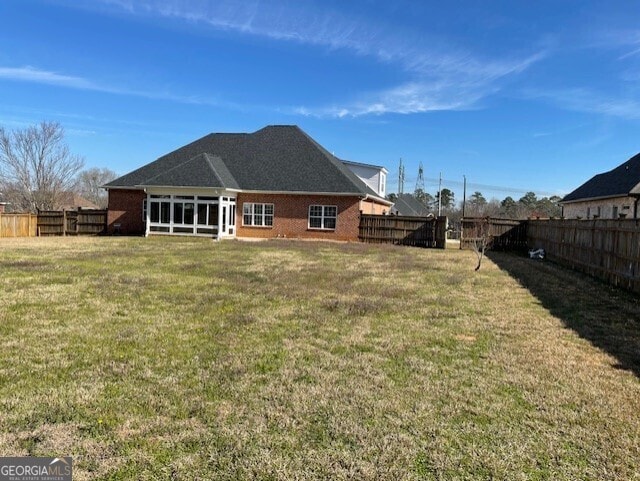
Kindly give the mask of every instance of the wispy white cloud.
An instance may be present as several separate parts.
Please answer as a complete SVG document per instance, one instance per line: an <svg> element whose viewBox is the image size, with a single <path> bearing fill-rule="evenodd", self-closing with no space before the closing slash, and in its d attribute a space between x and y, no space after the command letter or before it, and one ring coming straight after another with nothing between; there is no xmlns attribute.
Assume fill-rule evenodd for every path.
<svg viewBox="0 0 640 481"><path fill-rule="evenodd" d="M482 59L468 52L450 47L441 39L427 37L424 33L404 30L397 32L390 26L372 22L363 17L354 18L309 2L295 2L286 0L265 2L254 1L240 2L233 0L197 0L186 2L179 0L102 0L103 5L134 15L155 16L203 25L219 30L351 52L357 55L370 57L381 63L399 67L407 78L401 84L376 91L362 92L357 99L342 99L330 106L301 106L289 110L292 114L341 117L350 116L377 115L388 113L413 113L443 110L457 110L477 107L480 100L500 89L502 79L522 72L544 57L544 52L513 59Z"/></svg>
<svg viewBox="0 0 640 481"><path fill-rule="evenodd" d="M525 94L526 98L546 99L559 107L564 109L588 113L593 113L632 120L640 119L640 102L633 98L623 98L611 97L589 89L581 88L574 89L552 90L528 90Z"/></svg>
<svg viewBox="0 0 640 481"><path fill-rule="evenodd" d="M31 82L54 85L73 88L95 90L100 89L88 80L81 77L65 75L50 71L38 69L31 66L24 66L22 67L0 67L0 78L10 80Z"/></svg>
<svg viewBox="0 0 640 481"><path fill-rule="evenodd" d="M474 61L467 65L461 64L451 71L442 71L417 77L417 79L386 90L363 94L361 99L339 106L317 108L299 107L295 112L302 115L324 117L356 117L364 115L379 115L387 113L409 114L439 111L467 110L478 108L482 99L498 91L501 86L496 82L501 78L523 71L530 65L542 58L542 54L536 54L527 59L511 62L494 63L483 65Z"/></svg>
<svg viewBox="0 0 640 481"><path fill-rule="evenodd" d="M617 60L624 60L634 56L640 53L640 30L630 29L608 29L593 33L591 39L586 45L587 48L612 49L623 52L617 57Z"/></svg>
<svg viewBox="0 0 640 481"><path fill-rule="evenodd" d="M241 105L219 100L215 98L191 95L189 96L174 94L168 91L141 90L101 84L81 76L68 75L37 68L32 66L12 67L0 67L0 79L43 84L75 89L97 91L111 94L132 96L158 100L163 100L186 104L215 106L219 107L224 106L240 110L246 108Z"/></svg>

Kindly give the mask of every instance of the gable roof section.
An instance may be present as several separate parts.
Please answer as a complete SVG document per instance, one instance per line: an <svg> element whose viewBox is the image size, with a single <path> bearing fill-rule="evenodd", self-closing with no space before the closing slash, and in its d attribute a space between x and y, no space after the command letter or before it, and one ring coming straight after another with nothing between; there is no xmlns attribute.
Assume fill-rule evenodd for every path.
<svg viewBox="0 0 640 481"><path fill-rule="evenodd" d="M626 196L640 193L637 190L640 183L640 154L637 154L619 166L610 171L596 175L563 198L561 202L573 202L583 200L598 198Z"/></svg>
<svg viewBox="0 0 640 481"><path fill-rule="evenodd" d="M189 187L198 187L204 185L217 188L237 188L235 181L219 158L213 157L206 153L202 153L172 167L144 181L144 186L166 186Z"/></svg>
<svg viewBox="0 0 640 481"><path fill-rule="evenodd" d="M297 126L268 126L251 134L209 134L107 184L106 188L160 186L213 187L252 191L281 192L308 192L364 195L381 199L378 195L372 190L338 159L317 143Z"/></svg>
<svg viewBox="0 0 640 481"><path fill-rule="evenodd" d="M99 209L99 206L76 193L71 191L64 191L59 194L56 200L56 209L73 210L78 208L91 209Z"/></svg>
<svg viewBox="0 0 640 481"><path fill-rule="evenodd" d="M416 216L423 217L429 214L428 208L411 194L398 194L392 210L399 215L408 216Z"/></svg>

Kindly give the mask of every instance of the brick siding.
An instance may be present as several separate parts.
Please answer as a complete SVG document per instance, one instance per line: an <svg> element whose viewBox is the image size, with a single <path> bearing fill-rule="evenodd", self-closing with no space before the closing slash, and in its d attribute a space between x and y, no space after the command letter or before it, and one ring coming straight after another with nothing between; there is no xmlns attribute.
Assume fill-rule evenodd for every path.
<svg viewBox="0 0 640 481"><path fill-rule="evenodd" d="M634 214L636 209L636 199L631 197L620 197L614 198L595 200L588 200L580 202L574 202L568 203L563 206L563 216L568 219L574 219L578 218L585 219L592 219L596 216L601 219L613 219L614 207L618 208L617 209L618 218L621 214L628 218L634 218Z"/></svg>
<svg viewBox="0 0 640 481"><path fill-rule="evenodd" d="M277 237L326 239L348 241L358 241L358 233L360 218L360 201L359 197L310 195L268 194L261 194L239 193L237 197L237 207L236 224L238 237L269 238ZM263 227L243 226L243 203L267 203L274 204L274 218L272 227ZM335 230L327 231L308 228L309 205L336 205L338 213Z"/></svg>
<svg viewBox="0 0 640 481"><path fill-rule="evenodd" d="M115 189L109 189L107 228L107 233L112 234L116 231L115 224L120 224L119 233L125 235L144 235L145 231L145 227L143 217L143 201L146 197L146 192L139 190Z"/></svg>

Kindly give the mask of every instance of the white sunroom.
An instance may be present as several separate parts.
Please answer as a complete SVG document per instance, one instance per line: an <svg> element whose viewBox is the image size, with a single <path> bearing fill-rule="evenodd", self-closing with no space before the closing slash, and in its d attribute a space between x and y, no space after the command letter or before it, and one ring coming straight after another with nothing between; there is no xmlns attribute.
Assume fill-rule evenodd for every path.
<svg viewBox="0 0 640 481"><path fill-rule="evenodd" d="M218 238L235 237L236 213L236 193L227 191L217 192L210 192L176 191L168 192L157 189L148 189L146 198L143 205L143 216L145 223L145 235L167 234L198 235Z"/></svg>

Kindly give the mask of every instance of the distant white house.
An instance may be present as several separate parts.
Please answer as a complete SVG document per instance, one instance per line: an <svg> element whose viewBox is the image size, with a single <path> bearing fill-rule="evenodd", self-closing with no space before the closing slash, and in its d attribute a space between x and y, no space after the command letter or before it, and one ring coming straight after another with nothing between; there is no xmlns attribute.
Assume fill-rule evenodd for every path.
<svg viewBox="0 0 640 481"><path fill-rule="evenodd" d="M385 199L386 193L386 180L388 172L385 167L344 160L341 162L347 167L364 182L364 183L381 197Z"/></svg>

